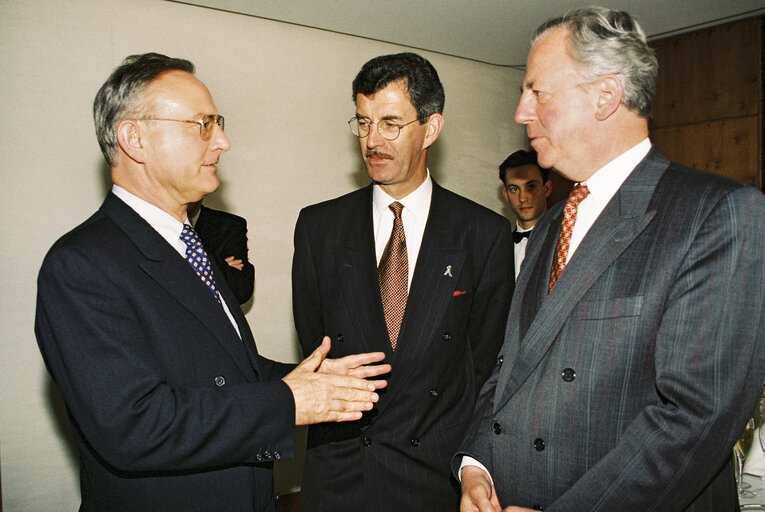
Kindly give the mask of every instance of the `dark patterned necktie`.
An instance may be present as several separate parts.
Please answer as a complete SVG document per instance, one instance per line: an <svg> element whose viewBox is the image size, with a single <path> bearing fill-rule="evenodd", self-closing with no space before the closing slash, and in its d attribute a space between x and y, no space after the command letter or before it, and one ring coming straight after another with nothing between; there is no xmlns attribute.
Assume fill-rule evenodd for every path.
<svg viewBox="0 0 765 512"><path fill-rule="evenodd" d="M576 221L578 206L581 201L590 194L586 185L576 184L572 190L564 207L564 215L557 244L549 280L548 293L552 290L556 282L566 265L566 261L569 250L572 231Z"/></svg>
<svg viewBox="0 0 765 512"><path fill-rule="evenodd" d="M210 265L208 257L199 237L191 225L185 224L184 225L180 238L187 246L185 258L197 275L213 294L216 300L220 303L220 297L214 279L213 272Z"/></svg>
<svg viewBox="0 0 765 512"><path fill-rule="evenodd" d="M407 301L408 291L408 259L406 242L402 218L403 205L397 201L388 206L394 212L394 220L392 232L381 258L378 268L378 273L383 307L390 340L393 350L395 350Z"/></svg>

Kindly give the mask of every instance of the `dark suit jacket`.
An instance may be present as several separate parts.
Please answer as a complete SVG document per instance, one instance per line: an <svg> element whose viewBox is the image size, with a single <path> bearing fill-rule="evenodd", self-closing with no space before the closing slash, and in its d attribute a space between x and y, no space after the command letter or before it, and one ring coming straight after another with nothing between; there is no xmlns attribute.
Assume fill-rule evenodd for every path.
<svg viewBox="0 0 765 512"><path fill-rule="evenodd" d="M45 257L39 276L35 331L46 365L61 391L74 424L81 460L82 511L169 511L188 512L273 510L271 460L293 457L295 411L291 391L280 379L291 368L258 355L249 327L226 283L217 283L241 331L241 341L221 307L183 258L144 220L113 194L109 194L99 211L79 227L62 237Z"/></svg>
<svg viewBox="0 0 765 512"><path fill-rule="evenodd" d="M247 232L247 226L245 218L226 212L208 208L202 205L194 227L199 236L208 255L215 263L219 270L215 275L220 275L227 283L236 297L238 304L243 304L249 300L253 293L254 285L254 266L248 261ZM232 256L243 261L243 269L239 270L227 264L225 260L228 256Z"/></svg>
<svg viewBox="0 0 765 512"><path fill-rule="evenodd" d="M320 425L309 429L309 446L302 492L304 511L456 511L458 496L449 468L449 460L463 435L479 388L494 367L512 291L512 245L508 220L434 183L430 210L395 353L391 351L380 296L373 233L371 186L324 203L303 209L296 225L293 271L293 302L296 327L304 353L311 353L325 334L333 338L332 357L371 351L384 351L393 369L379 403L362 421L343 425Z"/></svg>
<svg viewBox="0 0 765 512"><path fill-rule="evenodd" d="M765 195L734 180L677 166L652 149L618 190L578 247L549 296L547 282L562 218L563 203L557 205L537 222L518 281L503 347L504 364L488 379L460 454L469 454L487 466L494 479L501 505L542 506L546 511L731 512L738 509L731 462L731 448L752 412L764 379L765 293Z"/></svg>

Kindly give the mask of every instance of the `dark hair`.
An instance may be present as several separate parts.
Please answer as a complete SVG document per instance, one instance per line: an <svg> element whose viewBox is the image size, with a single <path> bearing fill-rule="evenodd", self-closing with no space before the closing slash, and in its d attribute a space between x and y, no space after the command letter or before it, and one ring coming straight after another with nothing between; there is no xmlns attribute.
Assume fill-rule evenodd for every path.
<svg viewBox="0 0 765 512"><path fill-rule="evenodd" d="M550 19L539 27L532 36L532 45L551 30L562 26L569 30L568 49L571 57L578 63L579 71L584 81L589 82L594 81L606 74L612 73L620 79L624 92L622 103L630 110L645 118L650 117L658 72L658 62L654 52L648 45L646 35L639 23L628 13L600 7L574 9L562 17Z"/></svg>
<svg viewBox="0 0 765 512"><path fill-rule="evenodd" d="M445 97L442 84L435 69L429 61L415 53L401 53L379 56L365 63L355 78L352 85L353 100L355 104L358 94L369 96L384 88L391 83L399 81L404 83L417 113L420 124L425 123L430 115L443 112Z"/></svg>
<svg viewBox="0 0 765 512"><path fill-rule="evenodd" d="M540 170L540 174L542 178L542 182L545 183L549 180L549 169L547 169L540 167L537 161L537 154L535 150L531 149L532 150L519 150L513 153L504 160L499 166L499 176L501 181L505 184L505 177L508 169L516 168L527 165L534 165Z"/></svg>
<svg viewBox="0 0 765 512"><path fill-rule="evenodd" d="M149 53L141 55L132 55L125 58L120 66L115 69L99 90L94 100L93 111L97 139L106 160L110 167L114 165L118 146L116 135L116 129L119 123L129 115L133 114L136 107L138 97L148 84L165 72L173 70L179 70L193 74L195 70L194 65L188 60L172 58L156 53Z"/></svg>

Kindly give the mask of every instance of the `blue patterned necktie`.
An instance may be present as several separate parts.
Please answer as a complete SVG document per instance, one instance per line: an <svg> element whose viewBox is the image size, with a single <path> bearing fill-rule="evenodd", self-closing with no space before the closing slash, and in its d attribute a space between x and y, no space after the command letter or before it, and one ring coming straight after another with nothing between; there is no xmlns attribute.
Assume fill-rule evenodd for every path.
<svg viewBox="0 0 765 512"><path fill-rule="evenodd" d="M394 212L394 222L391 236L382 255L378 268L378 273L383 307L391 345L394 351L397 346L397 342L407 302L408 292L408 260L407 249L402 218L403 205L397 201L388 206Z"/></svg>
<svg viewBox="0 0 765 512"><path fill-rule="evenodd" d="M216 300L220 303L220 297L214 279L213 272L210 265L208 257L199 237L191 225L185 224L184 225L180 238L187 246L185 258L197 275L213 294Z"/></svg>

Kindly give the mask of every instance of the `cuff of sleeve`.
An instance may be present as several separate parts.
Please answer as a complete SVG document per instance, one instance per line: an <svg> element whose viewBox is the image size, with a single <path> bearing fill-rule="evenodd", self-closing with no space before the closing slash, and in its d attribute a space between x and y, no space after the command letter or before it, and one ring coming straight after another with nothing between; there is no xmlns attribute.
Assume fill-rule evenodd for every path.
<svg viewBox="0 0 765 512"><path fill-rule="evenodd" d="M461 482L462 469L466 466L476 466L485 471L492 485L494 484L493 480L490 473L486 467L477 460L469 456L463 456L458 472L458 478Z"/></svg>

